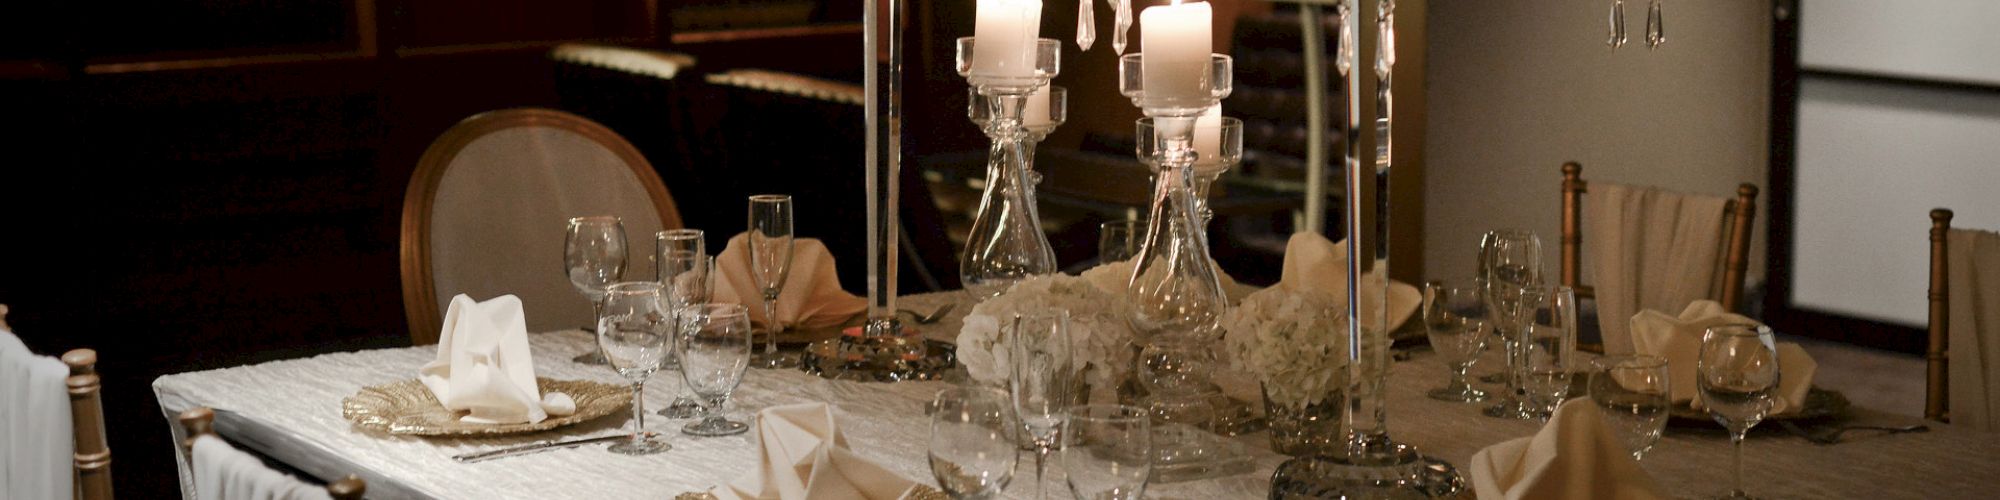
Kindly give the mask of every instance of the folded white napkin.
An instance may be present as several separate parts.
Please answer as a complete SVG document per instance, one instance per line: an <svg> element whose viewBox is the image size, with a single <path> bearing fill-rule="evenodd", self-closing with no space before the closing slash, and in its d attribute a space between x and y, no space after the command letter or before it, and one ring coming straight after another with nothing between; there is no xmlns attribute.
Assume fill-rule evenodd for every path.
<svg viewBox="0 0 2000 500"><path fill-rule="evenodd" d="M1307 232L1294 233L1288 242L1280 282L1273 286L1294 292L1314 291L1330 295L1339 303L1345 303L1347 296L1348 261L1346 242L1335 243L1318 234ZM1385 330L1392 331L1400 326L1421 306L1422 294L1414 285L1393 281L1387 283L1389 324ZM1383 289L1384 276L1378 272L1371 272L1363 275L1363 296L1360 304L1364 314L1371 318L1381 309L1384 300L1374 292Z"/></svg>
<svg viewBox="0 0 2000 500"><path fill-rule="evenodd" d="M324 487L311 484L270 468L255 456L235 449L221 439L211 435L202 435L194 440L190 461L195 483L196 499L201 500L249 499L256 500L317 500L331 498Z"/></svg>
<svg viewBox="0 0 2000 500"><path fill-rule="evenodd" d="M72 494L73 427L66 381L69 369L60 361L51 357L34 355L11 331L0 329L0 498L69 498Z"/></svg>
<svg viewBox="0 0 2000 500"><path fill-rule="evenodd" d="M1697 372L1700 347L1704 330L1714 326L1732 324L1762 325L1742 315L1730 313L1718 303L1710 300L1698 300L1691 303L1676 317L1651 309L1641 311L1629 320L1634 352L1658 356L1668 361L1671 399L1676 403L1690 403L1696 408L1702 408L1698 399ZM1770 414L1775 415L1802 410L1816 370L1816 362L1797 343L1781 342L1776 344L1780 377Z"/></svg>
<svg viewBox="0 0 2000 500"><path fill-rule="evenodd" d="M919 485L849 451L829 406L824 403L806 403L768 408L760 411L754 432L760 459L755 471L710 491L721 499L789 500L822 499L892 500L900 498Z"/></svg>
<svg viewBox="0 0 2000 500"><path fill-rule="evenodd" d="M1587 398L1576 398L1562 404L1535 436L1513 439L1484 448L1473 456L1471 464L1474 491L1478 499L1650 499L1667 498L1653 478L1646 473L1604 421L1601 410Z"/></svg>
<svg viewBox="0 0 2000 500"><path fill-rule="evenodd" d="M418 377L447 409L471 412L460 420L465 423L496 424L535 423L547 418L537 384L520 299L506 295L478 303L462 293L452 298L444 319L437 354L434 360L420 367Z"/></svg>
<svg viewBox="0 0 2000 500"><path fill-rule="evenodd" d="M810 238L795 238L790 270L777 301L777 315L783 328L819 329L839 326L867 309L866 299L847 292L840 288L833 257L819 240ZM761 292L754 278L747 233L740 233L730 239L722 253L716 257L715 267L720 276L715 281L713 301L745 305L753 322L761 326L770 324L762 308Z"/></svg>

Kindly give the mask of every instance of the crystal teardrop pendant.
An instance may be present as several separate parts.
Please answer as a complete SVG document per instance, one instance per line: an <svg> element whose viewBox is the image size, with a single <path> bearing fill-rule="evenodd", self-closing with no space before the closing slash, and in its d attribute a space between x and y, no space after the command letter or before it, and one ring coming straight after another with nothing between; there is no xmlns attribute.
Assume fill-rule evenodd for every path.
<svg viewBox="0 0 2000 500"><path fill-rule="evenodd" d="M1096 36L1093 5L1091 0L1078 0L1079 7L1078 14L1077 37L1076 41L1080 50L1087 51L1093 46Z"/></svg>

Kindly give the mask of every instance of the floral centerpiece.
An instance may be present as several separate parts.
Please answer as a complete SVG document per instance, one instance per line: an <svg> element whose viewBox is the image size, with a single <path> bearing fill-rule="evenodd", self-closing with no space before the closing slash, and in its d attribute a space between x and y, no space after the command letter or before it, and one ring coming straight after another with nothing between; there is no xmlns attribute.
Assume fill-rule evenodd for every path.
<svg viewBox="0 0 2000 500"><path fill-rule="evenodd" d="M1341 399L1337 396L1345 387L1347 365L1346 304L1337 296L1310 290L1289 290L1283 287L1272 287L1251 294L1221 318L1224 329L1224 358L1236 370L1248 373L1261 383L1274 449L1284 454L1303 455L1336 451L1341 439L1339 428Z"/></svg>
<svg viewBox="0 0 2000 500"><path fill-rule="evenodd" d="M1007 341L1001 333L1000 325L1018 313L1063 309L1070 312L1069 332L1073 349L1073 367L1085 375L1084 382L1093 387L1114 387L1130 366L1132 353L1128 345L1132 338L1121 298L1084 278L1059 273L1020 281L999 296L986 300L975 306L965 319L957 340L957 356L973 379L987 384L1006 384L1011 364Z"/></svg>

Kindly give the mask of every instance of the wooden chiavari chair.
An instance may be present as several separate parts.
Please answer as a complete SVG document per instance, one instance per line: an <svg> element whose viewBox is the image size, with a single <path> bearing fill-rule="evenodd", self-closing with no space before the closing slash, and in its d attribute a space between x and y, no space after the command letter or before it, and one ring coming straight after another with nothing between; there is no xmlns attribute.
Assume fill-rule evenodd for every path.
<svg viewBox="0 0 2000 500"><path fill-rule="evenodd" d="M1724 230L1725 242L1722 275L1722 284L1717 301L1733 312L1741 311L1756 208L1755 200L1760 190L1752 183L1739 184L1735 198L1729 202ZM1581 258L1584 196L1588 191L1588 182L1581 178L1581 164L1573 161L1562 164L1560 268L1561 283L1574 289L1579 298L1595 298L1595 288L1581 282ZM1580 348L1602 353L1603 343L1580 344Z"/></svg>
<svg viewBox="0 0 2000 500"><path fill-rule="evenodd" d="M78 498L85 500L107 500L112 498L111 459L102 411L101 380L94 370L98 355L92 349L76 349L65 353L60 359L71 370L66 385L69 393L74 446L73 465L76 474Z"/></svg>
<svg viewBox="0 0 2000 500"><path fill-rule="evenodd" d="M1938 208L1930 211L1930 273L1928 295L1928 324L1926 358L1926 381L1925 418L1942 422L1949 422L1949 365L1948 344L1950 327L1949 286L1950 278L1949 269L1948 238L1953 212L1948 209Z"/></svg>
<svg viewBox="0 0 2000 500"><path fill-rule="evenodd" d="M220 438L213 430L214 413L210 408L198 407L183 412L176 418L185 431L186 439L178 444L189 459L189 467L194 468L193 450L196 439L205 435ZM326 484L325 488L329 496L335 500L360 500L365 495L366 483L356 475L351 474L341 479Z"/></svg>

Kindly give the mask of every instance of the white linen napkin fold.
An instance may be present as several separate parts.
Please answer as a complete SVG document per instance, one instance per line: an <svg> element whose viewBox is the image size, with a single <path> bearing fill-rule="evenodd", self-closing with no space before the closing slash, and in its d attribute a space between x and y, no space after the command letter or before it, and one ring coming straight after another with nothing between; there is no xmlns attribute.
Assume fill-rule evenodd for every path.
<svg viewBox="0 0 2000 500"><path fill-rule="evenodd" d="M902 498L918 485L850 451L829 406L824 403L805 403L767 408L760 411L753 434L759 453L760 460L755 470L710 491L720 499L789 500L818 499L892 500Z"/></svg>
<svg viewBox="0 0 2000 500"><path fill-rule="evenodd" d="M34 355L10 330L0 329L0 498L70 498L73 486L73 429L67 385L68 367L56 358Z"/></svg>
<svg viewBox="0 0 2000 500"><path fill-rule="evenodd" d="M791 266L777 302L777 316L782 327L813 329L837 327L867 309L866 299L847 292L840 287L833 257L821 241L810 238L794 238ZM718 274L712 301L745 305L753 322L761 327L770 324L763 311L761 292L754 278L747 231L733 236L714 261Z"/></svg>
<svg viewBox="0 0 2000 500"><path fill-rule="evenodd" d="M191 467L195 482L197 500L319 500L331 498L324 487L311 484L270 468L255 456L235 449L223 440L210 434L196 437L192 448Z"/></svg>
<svg viewBox="0 0 2000 500"><path fill-rule="evenodd" d="M418 369L418 376L446 409L471 412L461 418L461 422L483 424L536 423L548 418L536 380L520 299L511 294L477 303L463 293L452 298L444 320L436 358Z"/></svg>
<svg viewBox="0 0 2000 500"><path fill-rule="evenodd" d="M1318 234L1307 232L1293 234L1288 242L1279 283L1273 286L1294 292L1313 291L1330 295L1338 303L1345 303L1347 299L1348 258L1346 242L1335 243ZM1400 326L1421 306L1422 294L1414 285L1389 280L1387 285L1389 324L1385 330L1392 331ZM1375 311L1380 311L1384 302L1376 291L1383 289L1384 276L1379 271L1363 274L1363 296L1360 304L1364 314L1375 319Z"/></svg>
<svg viewBox="0 0 2000 500"><path fill-rule="evenodd" d="M1480 450L1473 456L1470 467L1475 495L1482 500L1507 499L1602 499L1611 500L1668 498L1654 479L1647 474L1605 423L1600 409L1589 398L1576 398L1562 404L1536 435L1502 442Z"/></svg>
<svg viewBox="0 0 2000 500"><path fill-rule="evenodd" d="M1714 326L1733 324L1762 325L1754 320L1732 313L1715 301L1699 300L1690 303L1677 317L1655 310L1643 310L1631 318L1629 323L1634 350L1638 353L1658 356L1668 361L1670 399L1676 403L1691 403L1696 410L1702 408L1698 397L1697 374L1701 341L1705 330ZM1769 414L1776 415L1803 410L1817 364L1800 345L1789 342L1778 342L1776 346L1780 378Z"/></svg>

